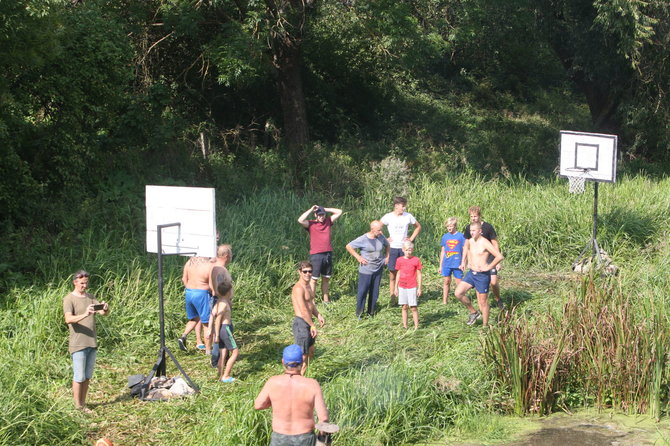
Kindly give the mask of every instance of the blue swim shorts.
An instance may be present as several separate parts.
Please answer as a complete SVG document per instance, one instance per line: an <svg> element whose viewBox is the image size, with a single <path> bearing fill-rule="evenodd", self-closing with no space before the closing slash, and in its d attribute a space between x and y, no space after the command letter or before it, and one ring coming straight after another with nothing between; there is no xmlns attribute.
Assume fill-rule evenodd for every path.
<svg viewBox="0 0 670 446"><path fill-rule="evenodd" d="M462 279L463 277L463 271L460 269L456 267L457 268L451 268L443 266L442 268L441 275L445 277L448 277L452 275L457 279Z"/></svg>
<svg viewBox="0 0 670 446"><path fill-rule="evenodd" d="M186 315L189 320L199 317L202 323L208 323L209 321L211 310L210 295L209 290L197 289L191 289L187 288L185 294L186 298L185 299Z"/></svg>
<svg viewBox="0 0 670 446"><path fill-rule="evenodd" d="M476 292L481 294L485 294L489 292L490 279L491 273L490 271L480 272L469 270L465 277L463 281L469 284L475 288Z"/></svg>

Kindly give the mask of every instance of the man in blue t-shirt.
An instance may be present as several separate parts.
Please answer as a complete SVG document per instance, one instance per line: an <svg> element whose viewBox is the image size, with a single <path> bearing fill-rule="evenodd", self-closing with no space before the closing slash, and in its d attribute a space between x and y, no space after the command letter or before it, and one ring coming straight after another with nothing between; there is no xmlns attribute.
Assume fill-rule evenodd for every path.
<svg viewBox="0 0 670 446"><path fill-rule="evenodd" d="M383 224L380 221L376 220L370 223L370 230L366 233L350 242L346 246L347 251L359 262L359 274L357 298L356 316L360 319L364 310L367 296L367 311L370 316L374 315L379 292L381 279L384 267L389 262L389 243L382 233L382 228Z"/></svg>

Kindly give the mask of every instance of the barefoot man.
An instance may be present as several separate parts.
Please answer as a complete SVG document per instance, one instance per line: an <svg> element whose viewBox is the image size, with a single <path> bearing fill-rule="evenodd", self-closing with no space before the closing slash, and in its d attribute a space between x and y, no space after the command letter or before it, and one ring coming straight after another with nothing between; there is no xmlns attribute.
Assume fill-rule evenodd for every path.
<svg viewBox="0 0 670 446"><path fill-rule="evenodd" d="M471 206L468 210L470 218L470 223L480 223L482 227L481 235L488 240L500 251L500 247L496 231L492 224L486 221L483 221L481 215L481 208L478 206ZM501 298L498 273L502 270L502 263L498 263L491 271L491 281L490 286L495 299L496 305L501 311L505 310L505 305ZM469 227L468 224L464 229L463 234L466 240L471 238ZM493 257L490 255L488 261L492 261Z"/></svg>
<svg viewBox="0 0 670 446"><path fill-rule="evenodd" d="M460 267L463 271L467 260L469 264L469 270L465 277L456 288L455 295L466 307L470 312L467 324L472 326L481 316L483 320L483 327L488 326L489 313L488 294L491 277L491 270L504 259L499 250L487 239L482 236L482 226L480 222L470 223L471 238L466 241L462 262ZM480 311L476 311L472 305L470 299L466 296L467 290L475 288ZM493 260L489 262L489 255L493 256Z"/></svg>
<svg viewBox="0 0 670 446"><path fill-rule="evenodd" d="M314 446L316 438L314 431L315 426L314 415L315 410L320 423L328 422L329 415L320 386L316 380L301 376L304 355L299 345L294 344L284 348L282 362L284 369L284 373L270 378L266 383L257 397L254 404L256 410L272 408L272 433L270 446Z"/></svg>
<svg viewBox="0 0 670 446"><path fill-rule="evenodd" d="M303 352L303 357L301 375L305 373L309 360L314 356L314 347L317 330L313 320L312 316L316 316L322 328L326 322L323 317L318 311L315 303L314 292L310 285L312 270L312 264L307 261L301 261L298 267L299 279L292 289L292 302L295 316L292 323L292 327L295 343L301 347Z"/></svg>

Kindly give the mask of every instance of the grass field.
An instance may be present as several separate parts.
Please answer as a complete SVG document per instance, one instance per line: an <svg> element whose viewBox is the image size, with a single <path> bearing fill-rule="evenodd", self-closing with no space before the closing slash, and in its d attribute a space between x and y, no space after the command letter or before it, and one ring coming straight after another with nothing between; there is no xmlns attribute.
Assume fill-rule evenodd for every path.
<svg viewBox="0 0 670 446"><path fill-rule="evenodd" d="M424 296L420 299L420 329L407 331L401 327L399 308L388 308L388 283L384 283L380 296L381 311L374 317L359 321L353 316L357 273L355 262L344 250L346 243L367 231L369 221L390 210L391 186L387 196L371 192L335 202L308 194L300 196L288 191L261 191L235 203L220 203L217 217L223 242L232 243L235 257L230 267L235 283L234 321L241 354L233 372L238 381L228 385L219 383L205 356L192 349L183 354L174 342L185 324L181 273L184 258L168 258L165 265L166 327L169 346L202 391L197 397L147 404L127 396L126 377L136 373L149 373L158 352L158 315L155 256L144 252L143 217L127 219L124 230L101 231L91 228L36 262L39 266L31 286L13 286L2 300L0 312L0 406L0 445L86 445L103 436L113 439L116 445L268 445L271 413L253 411L253 400L268 376L280 373L280 349L292 342L290 288L297 278L295 264L308 256L308 237L295 220L314 203L346 210L333 229L336 262L332 305L319 307L327 319L317 341L316 358L307 373L321 382L332 420L343 428L333 442L337 445L449 444L471 440L486 444L507 440L525 429L524 419L514 416L517 395L483 347L506 330L499 324L488 331L465 325L466 310L452 298L447 306L441 304L441 282L437 270L439 241L447 215L458 216L460 229L466 221L468 205L481 205L484 219L494 224L506 259L501 277L502 298L516 306L510 324L537 328L537 342L557 341L541 328L549 315L561 322L570 299L579 299L585 282L569 268L590 237L593 199L591 185L583 195L568 195L567 182L487 181L470 175L437 182L418 177L406 184L409 209L424 226L415 253L425 264ZM606 308L609 295L626 300L629 310L623 323L640 328L637 337L667 332L670 282L670 180L634 176L600 187L600 221L598 241L621 269L618 277L596 280L594 288L606 291L598 308ZM656 337L648 343L656 354L634 356L658 368L635 404L618 394L614 383L591 385L587 378L598 362L565 363L566 369L584 374L567 380L558 366L555 381L541 375L550 387L549 411L565 408L598 407L632 413L647 412L660 419L667 417L668 337ZM92 272L91 292L110 303L111 315L98 318L98 360L89 398L95 414L85 416L72 408L70 360L61 303L71 287L68 276L82 266ZM168 374L179 373L168 362ZM624 345L618 354L631 356ZM591 326L595 339L600 325Z"/></svg>

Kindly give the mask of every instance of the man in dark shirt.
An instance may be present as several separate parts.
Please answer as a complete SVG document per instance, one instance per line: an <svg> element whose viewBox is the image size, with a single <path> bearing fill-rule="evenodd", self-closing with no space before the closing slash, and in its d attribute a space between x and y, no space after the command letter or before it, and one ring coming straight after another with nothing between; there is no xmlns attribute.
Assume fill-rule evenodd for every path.
<svg viewBox="0 0 670 446"><path fill-rule="evenodd" d="M314 205L298 218L298 223L308 231L310 236L310 261L313 266L313 275L310 282L310 286L313 294L315 294L317 281L321 279L322 298L324 303L329 303L329 281L332 274L333 264L332 258L331 229L334 222L341 216L343 211L337 208L326 208L316 205ZM308 215L313 212L316 219L312 220L308 220Z"/></svg>

